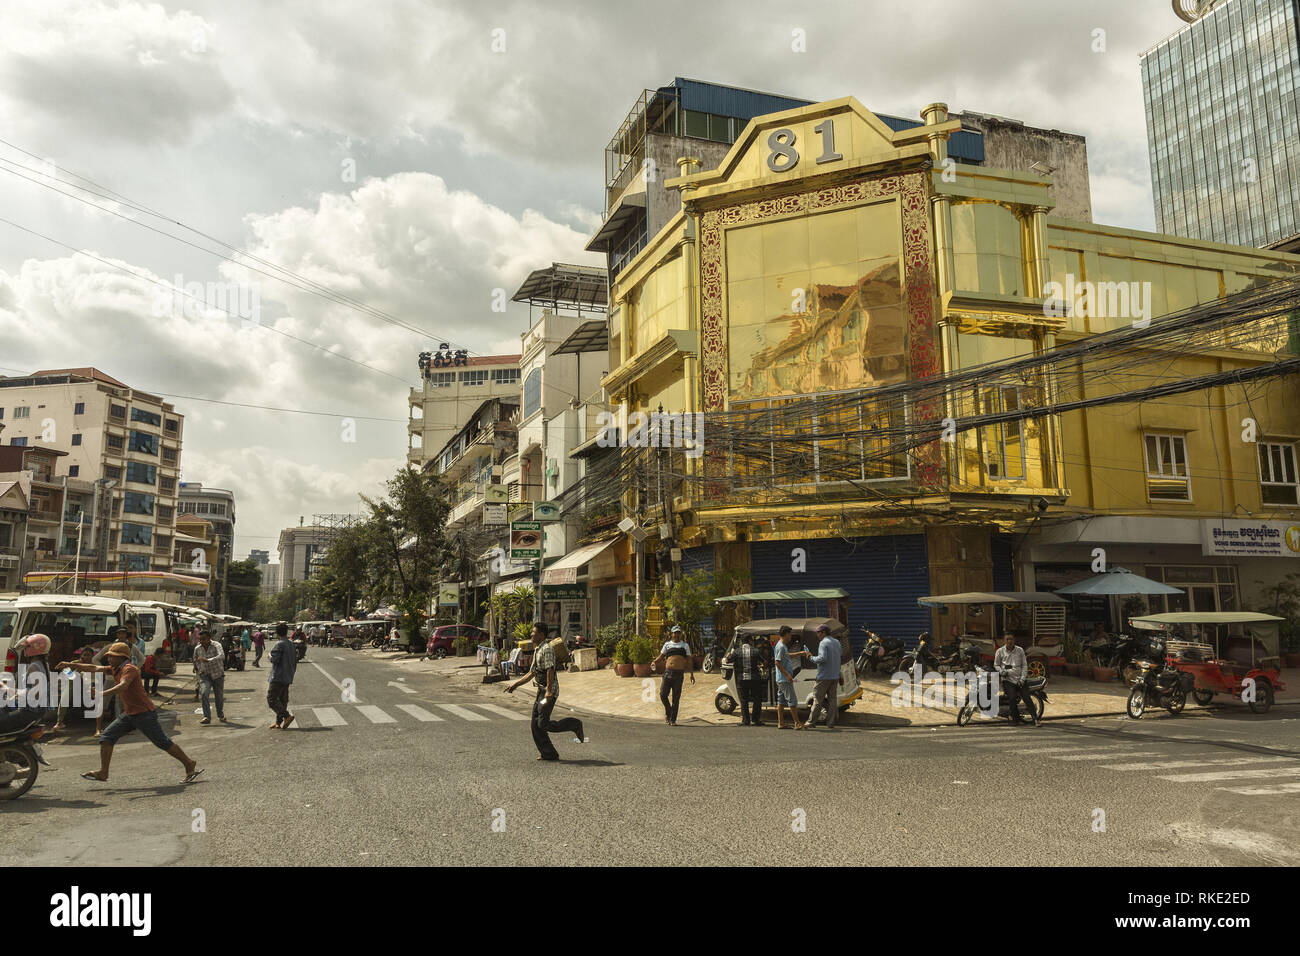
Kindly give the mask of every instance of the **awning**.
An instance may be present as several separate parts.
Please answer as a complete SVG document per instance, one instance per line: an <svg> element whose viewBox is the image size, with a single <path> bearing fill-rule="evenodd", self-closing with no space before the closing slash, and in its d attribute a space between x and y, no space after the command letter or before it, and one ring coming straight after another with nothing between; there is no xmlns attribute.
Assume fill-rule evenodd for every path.
<svg viewBox="0 0 1300 956"><path fill-rule="evenodd" d="M576 583L578 570L616 543L619 538L614 538L581 547L559 559L542 573L542 585L571 585Z"/></svg>
<svg viewBox="0 0 1300 956"><path fill-rule="evenodd" d="M1064 599L1050 592L963 592L953 594L924 596L917 599L919 605L934 607L953 605L1006 604L1027 603L1038 603L1059 604L1066 603Z"/></svg>
<svg viewBox="0 0 1300 956"><path fill-rule="evenodd" d="M716 603L735 602L759 602L768 601L773 602L790 601L829 600L843 599L849 597L849 593L845 590L840 588L825 588L821 589L791 590L785 591L759 592L721 597L716 599Z"/></svg>
<svg viewBox="0 0 1300 956"><path fill-rule="evenodd" d="M526 574L511 579L500 581L495 585L493 593L495 594L512 592L521 588L528 587L532 587L532 582L531 575Z"/></svg>

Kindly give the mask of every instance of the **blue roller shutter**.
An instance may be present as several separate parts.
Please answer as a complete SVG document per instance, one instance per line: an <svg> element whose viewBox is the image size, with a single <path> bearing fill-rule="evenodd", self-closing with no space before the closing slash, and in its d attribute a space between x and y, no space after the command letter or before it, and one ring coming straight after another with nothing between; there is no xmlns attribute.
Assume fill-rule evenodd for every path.
<svg viewBox="0 0 1300 956"><path fill-rule="evenodd" d="M864 626L881 635L913 641L917 634L929 628L929 612L917 605L917 598L930 593L927 547L924 534L852 538L752 543L753 591L840 587L850 592L849 619L851 642L856 652L865 642ZM791 550L803 546L808 556L806 573L797 573L791 570ZM802 602L786 604L777 610L781 616L802 616L805 608ZM823 603L819 602L815 615L825 614Z"/></svg>

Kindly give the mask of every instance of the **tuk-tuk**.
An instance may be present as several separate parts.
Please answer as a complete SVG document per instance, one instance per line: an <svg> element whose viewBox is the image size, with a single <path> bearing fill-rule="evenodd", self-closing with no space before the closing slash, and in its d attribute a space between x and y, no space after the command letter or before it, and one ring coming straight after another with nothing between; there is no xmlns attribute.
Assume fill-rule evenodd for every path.
<svg viewBox="0 0 1300 956"><path fill-rule="evenodd" d="M724 652L722 671L724 681L715 692L715 707L721 714L732 714L740 701L733 667L729 664L729 655L746 635L767 642L765 658L768 663L762 705L774 708L777 699L771 652L782 627L788 625L793 629L792 649L807 649L815 652L818 644L817 628L825 623L830 629L830 635L839 640L841 648L841 676L843 682L839 692L840 712L846 711L862 694L854 664L847 625L834 618L815 617L811 618L771 618L744 622L735 626L730 643ZM799 657L792 660L796 699L811 709L816 681L816 666Z"/></svg>
<svg viewBox="0 0 1300 956"><path fill-rule="evenodd" d="M1188 637L1211 637L1213 641L1165 639L1169 664L1195 677L1194 700L1202 706L1209 704L1216 694L1226 694L1248 703L1253 713L1265 713L1271 708L1276 691L1287 689L1280 677L1279 635L1278 624L1283 618L1257 612L1222 611L1218 612L1172 612L1133 618L1130 623L1140 626L1157 626L1168 628L1170 634L1182 631ZM1220 628L1241 625L1244 634L1221 635Z"/></svg>

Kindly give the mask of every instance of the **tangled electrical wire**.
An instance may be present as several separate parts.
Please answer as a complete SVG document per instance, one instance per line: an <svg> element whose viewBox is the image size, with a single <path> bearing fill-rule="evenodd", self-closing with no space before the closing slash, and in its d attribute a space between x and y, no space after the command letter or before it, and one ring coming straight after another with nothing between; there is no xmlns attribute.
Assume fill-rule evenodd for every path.
<svg viewBox="0 0 1300 956"><path fill-rule="evenodd" d="M947 491L946 468L962 468L962 458L981 460L981 435L991 431L1022 449L1044 434L1051 416L1108 405L1135 404L1235 384L1245 385L1300 374L1300 278L1285 276L1147 323L1137 323L1015 359L959 368L947 374L855 390L772 397L704 415L701 448L630 447L620 439L615 447L588 456L586 474L561 496L563 508L597 516L618 513L630 491L639 513L661 506L667 515L675 498L741 507L773 502L830 503L867 499L901 513L913 509L918 500ZM1238 366L1191 377L1177 377L1178 360L1211 351L1238 353ZM946 441L958 452L950 461L943 448ZM690 467L690 457L703 455L698 467Z"/></svg>

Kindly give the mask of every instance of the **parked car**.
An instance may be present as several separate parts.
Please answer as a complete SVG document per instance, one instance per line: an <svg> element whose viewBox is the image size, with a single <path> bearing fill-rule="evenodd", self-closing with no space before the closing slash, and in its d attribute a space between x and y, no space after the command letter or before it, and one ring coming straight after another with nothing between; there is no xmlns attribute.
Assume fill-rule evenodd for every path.
<svg viewBox="0 0 1300 956"><path fill-rule="evenodd" d="M489 633L480 628L468 625L445 625L432 628L427 634L426 655L439 659L455 654L454 643L457 637L468 637L475 643L488 643L490 639Z"/></svg>

